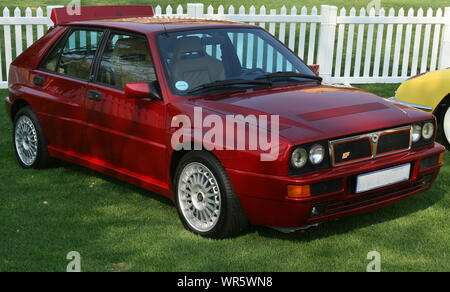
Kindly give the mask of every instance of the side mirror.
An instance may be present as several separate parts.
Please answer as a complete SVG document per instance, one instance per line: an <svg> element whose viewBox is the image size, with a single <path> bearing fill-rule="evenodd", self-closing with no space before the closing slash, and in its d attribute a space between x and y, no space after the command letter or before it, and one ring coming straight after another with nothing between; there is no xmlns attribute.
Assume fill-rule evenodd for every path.
<svg viewBox="0 0 450 292"><path fill-rule="evenodd" d="M154 81L154 82L147 83L149 82L129 83L125 84L125 95L127 98L136 99L144 99L146 98L162 100L161 95L157 81Z"/></svg>
<svg viewBox="0 0 450 292"><path fill-rule="evenodd" d="M313 65L309 65L309 67L315 74L319 75L319 70L320 66L317 64L311 64Z"/></svg>

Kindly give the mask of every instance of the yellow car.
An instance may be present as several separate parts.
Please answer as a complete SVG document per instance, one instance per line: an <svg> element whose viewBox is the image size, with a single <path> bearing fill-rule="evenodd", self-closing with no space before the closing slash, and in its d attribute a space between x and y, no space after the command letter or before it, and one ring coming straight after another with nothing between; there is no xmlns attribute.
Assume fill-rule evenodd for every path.
<svg viewBox="0 0 450 292"><path fill-rule="evenodd" d="M420 109L434 114L437 118L443 144L450 150L450 68L446 69L427 73L423 73L413 77L401 84L396 93L395 97L390 98L390 100Z"/></svg>

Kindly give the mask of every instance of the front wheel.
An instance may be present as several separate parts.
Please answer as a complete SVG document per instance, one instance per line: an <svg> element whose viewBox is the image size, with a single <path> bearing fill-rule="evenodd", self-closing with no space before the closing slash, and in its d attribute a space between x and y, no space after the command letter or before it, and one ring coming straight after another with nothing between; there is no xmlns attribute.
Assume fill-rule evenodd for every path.
<svg viewBox="0 0 450 292"><path fill-rule="evenodd" d="M445 111L444 109L443 115L441 119L441 123L442 138L444 146L448 149L446 150L450 150L450 105Z"/></svg>
<svg viewBox="0 0 450 292"><path fill-rule="evenodd" d="M220 239L230 237L234 237L244 232L248 226L248 220L230 180L224 168L215 156L209 153L201 151L194 151L185 155L180 162L177 168L174 184L175 186L175 200L180 218L186 228L195 233L205 237Z"/></svg>

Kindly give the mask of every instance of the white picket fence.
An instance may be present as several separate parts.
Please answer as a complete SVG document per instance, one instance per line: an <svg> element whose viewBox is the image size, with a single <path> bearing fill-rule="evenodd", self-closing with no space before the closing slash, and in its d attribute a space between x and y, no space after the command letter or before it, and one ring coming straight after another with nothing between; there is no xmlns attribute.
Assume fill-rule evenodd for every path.
<svg viewBox="0 0 450 292"><path fill-rule="evenodd" d="M309 10L305 6L299 10L294 6L289 10L284 6L278 12L275 8L269 11L263 6L258 9L252 5L248 10L242 6L236 10L232 5L226 10L222 5L215 9L211 6L206 7L202 4L187 4L187 9L180 5L175 9L168 5L164 10L159 6L155 7L155 16L192 17L244 22L261 26L276 36L307 63L320 65L320 74L328 83L398 83L417 73L450 67L450 7L434 10L429 8L425 13L423 9L409 9L406 15L403 8L396 12L393 8L387 11L371 9L368 13L364 8L358 12L353 7L349 12L343 7L339 12L336 6L321 5L320 10L315 7ZM17 7L12 16L6 7L3 11L3 17L0 17L0 88L6 88L9 65L13 59L36 40L41 37L52 23L48 16L54 6L48 6L46 16L40 7L34 13L28 7L23 15ZM11 26L14 26L14 34L11 33Z"/></svg>

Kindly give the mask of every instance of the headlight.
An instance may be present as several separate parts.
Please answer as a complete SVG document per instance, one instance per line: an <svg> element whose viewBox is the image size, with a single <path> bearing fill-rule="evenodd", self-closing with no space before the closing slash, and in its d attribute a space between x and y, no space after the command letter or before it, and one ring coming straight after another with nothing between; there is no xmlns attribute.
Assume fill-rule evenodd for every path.
<svg viewBox="0 0 450 292"><path fill-rule="evenodd" d="M421 122L419 123L413 124L412 133L412 149L416 149L421 148L427 146L433 145L434 141L435 133L436 129L435 124L435 120L430 120L428 121Z"/></svg>
<svg viewBox="0 0 450 292"><path fill-rule="evenodd" d="M317 165L321 163L324 159L325 154L325 150L323 146L318 144L315 145L310 148L309 158L310 162L314 165Z"/></svg>
<svg viewBox="0 0 450 292"><path fill-rule="evenodd" d="M412 135L412 139L413 143L417 143L420 139L422 135L422 129L421 125L417 124L414 124L413 127Z"/></svg>
<svg viewBox="0 0 450 292"><path fill-rule="evenodd" d="M310 173L327 169L331 168L331 159L330 154L328 150L329 145L329 141L316 141L311 143L295 146L292 150L289 163L289 175L300 175Z"/></svg>
<svg viewBox="0 0 450 292"><path fill-rule="evenodd" d="M424 124L422 131L422 137L426 140L427 140L431 139L434 135L434 124L430 122L428 122Z"/></svg>
<svg viewBox="0 0 450 292"><path fill-rule="evenodd" d="M307 151L303 148L298 148L294 150L291 157L291 164L296 168L302 168L307 163L308 157Z"/></svg>

